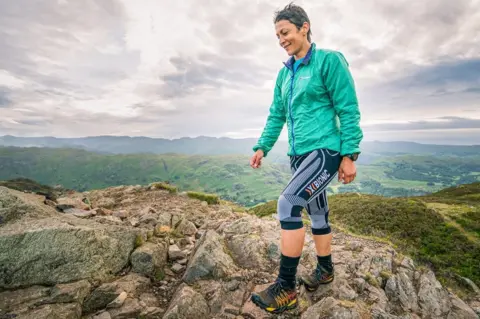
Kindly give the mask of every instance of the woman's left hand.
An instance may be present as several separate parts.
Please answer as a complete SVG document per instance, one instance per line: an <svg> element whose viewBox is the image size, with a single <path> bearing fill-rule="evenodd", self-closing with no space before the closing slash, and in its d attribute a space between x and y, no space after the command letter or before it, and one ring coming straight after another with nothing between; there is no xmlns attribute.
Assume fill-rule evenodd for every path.
<svg viewBox="0 0 480 319"><path fill-rule="evenodd" d="M340 165L338 173L338 181L342 181L343 179L343 184L347 184L351 182L355 179L356 175L356 168L355 164L350 158L346 157L344 157Z"/></svg>

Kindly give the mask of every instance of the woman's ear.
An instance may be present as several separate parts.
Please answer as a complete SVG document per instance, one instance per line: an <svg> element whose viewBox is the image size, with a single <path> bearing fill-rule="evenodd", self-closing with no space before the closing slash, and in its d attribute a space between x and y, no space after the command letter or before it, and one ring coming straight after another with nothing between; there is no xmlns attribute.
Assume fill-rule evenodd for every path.
<svg viewBox="0 0 480 319"><path fill-rule="evenodd" d="M308 22L304 22L302 27L303 31L303 35L306 36L310 28L310 27Z"/></svg>

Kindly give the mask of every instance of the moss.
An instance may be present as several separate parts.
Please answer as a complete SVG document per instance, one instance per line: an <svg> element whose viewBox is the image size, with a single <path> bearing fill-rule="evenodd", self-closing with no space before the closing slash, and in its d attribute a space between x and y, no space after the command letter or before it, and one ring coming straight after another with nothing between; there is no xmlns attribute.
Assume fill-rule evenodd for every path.
<svg viewBox="0 0 480 319"><path fill-rule="evenodd" d="M351 301L345 300L339 300L339 304L344 307L347 308L354 308L356 304L356 303Z"/></svg>
<svg viewBox="0 0 480 319"><path fill-rule="evenodd" d="M367 272L365 275L364 279L371 285L378 288L380 285L378 281L371 273Z"/></svg>
<svg viewBox="0 0 480 319"><path fill-rule="evenodd" d="M389 271L385 270L382 270L380 273L380 277L386 281L387 280L392 277L393 274Z"/></svg>
<svg viewBox="0 0 480 319"><path fill-rule="evenodd" d="M167 183L161 182L155 182L157 183L152 183L151 186L154 189L161 189L169 191L171 193L176 193L178 192L178 188L174 186Z"/></svg>
<svg viewBox="0 0 480 319"><path fill-rule="evenodd" d="M162 281L165 277L165 273L163 269L161 268L157 268L156 270L155 268L155 272L154 276L157 281Z"/></svg>
<svg viewBox="0 0 480 319"><path fill-rule="evenodd" d="M144 244L144 240L143 236L139 234L139 235L136 236L135 241L135 248L142 246Z"/></svg>
<svg viewBox="0 0 480 319"><path fill-rule="evenodd" d="M154 231L152 230L148 230L147 233L147 241L149 241L154 235Z"/></svg>
<svg viewBox="0 0 480 319"><path fill-rule="evenodd" d="M209 205L215 204L219 204L220 202L220 198L215 194L210 194L198 192L194 192L190 191L186 193L188 197L198 199L202 201L206 201Z"/></svg>

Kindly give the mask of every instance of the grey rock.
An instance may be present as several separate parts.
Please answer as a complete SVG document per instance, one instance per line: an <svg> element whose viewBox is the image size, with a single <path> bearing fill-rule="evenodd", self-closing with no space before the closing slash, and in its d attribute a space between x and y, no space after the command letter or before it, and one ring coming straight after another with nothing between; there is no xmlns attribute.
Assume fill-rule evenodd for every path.
<svg viewBox="0 0 480 319"><path fill-rule="evenodd" d="M186 258L186 254L182 251L180 249L176 244L172 244L174 245L170 245L168 251L168 256L169 260L173 261L182 259Z"/></svg>
<svg viewBox="0 0 480 319"><path fill-rule="evenodd" d="M147 242L141 246L136 249L131 255L131 259L132 269L135 272L146 275L151 275L155 273L155 270L162 267L166 264L168 252L167 251L167 245L162 242L157 243Z"/></svg>
<svg viewBox="0 0 480 319"><path fill-rule="evenodd" d="M181 234L185 236L190 236L195 235L195 234L197 231L197 229L195 225L191 222L185 219L183 219L178 225L176 228L177 231Z"/></svg>
<svg viewBox="0 0 480 319"><path fill-rule="evenodd" d="M159 307L146 307L148 308L144 309L140 315L141 318L150 319L154 319L161 318L160 316L164 311L165 310Z"/></svg>
<svg viewBox="0 0 480 319"><path fill-rule="evenodd" d="M117 210L119 211L115 211L112 213L113 217L119 218L119 219L123 220L128 218L129 216L130 215L128 211L124 210Z"/></svg>
<svg viewBox="0 0 480 319"><path fill-rule="evenodd" d="M322 299L322 300L311 306L301 315L301 319L308 319L331 318L359 319L361 318L355 308L348 308L342 307L340 302L335 299L331 297L327 297Z"/></svg>
<svg viewBox="0 0 480 319"><path fill-rule="evenodd" d="M32 194L28 194L0 186L0 225L4 225L10 222L23 218L24 216L28 216L34 218L48 217L53 215L55 211L50 207L43 204L41 197Z"/></svg>
<svg viewBox="0 0 480 319"><path fill-rule="evenodd" d="M214 230L209 230L197 243L197 247L188 265L182 280L188 283L192 283L199 279L213 278L217 279L225 277L230 273L236 272L237 268L232 259L224 250L224 246L223 239Z"/></svg>
<svg viewBox="0 0 480 319"><path fill-rule="evenodd" d="M206 230L198 230L196 234L195 233L195 238L198 239L199 239L205 234Z"/></svg>
<svg viewBox="0 0 480 319"><path fill-rule="evenodd" d="M231 254L236 264L244 268L263 270L270 264L267 258L267 249L266 245L258 235L252 234L242 234L240 235L236 235L226 239L227 247L231 252Z"/></svg>
<svg viewBox="0 0 480 319"><path fill-rule="evenodd" d="M400 266L413 271L414 269L415 271L415 265L412 259L408 257L404 257L400 265Z"/></svg>
<svg viewBox="0 0 480 319"><path fill-rule="evenodd" d="M80 319L82 314L81 306L77 303L61 303L59 304L49 304L38 307L37 308L29 309L25 312L17 313L18 316L14 317L20 319L49 319L53 318L72 319Z"/></svg>
<svg viewBox="0 0 480 319"><path fill-rule="evenodd" d="M33 286L24 289L20 289L12 291L8 291L0 292L0 307L1 311L9 312L14 310L21 306L26 307L33 305L37 302L44 300L48 300L50 294L51 288L47 287L39 286Z"/></svg>
<svg viewBox="0 0 480 319"><path fill-rule="evenodd" d="M186 259L182 259L177 262L181 265L186 265L188 263L188 259L184 258Z"/></svg>
<svg viewBox="0 0 480 319"><path fill-rule="evenodd" d="M72 214L74 216L81 218L87 218L92 217L96 215L96 211L94 210L84 210L73 208L69 209L64 210L64 213L68 214Z"/></svg>
<svg viewBox="0 0 480 319"><path fill-rule="evenodd" d="M148 214L141 215L139 218L139 223L147 225L154 226L157 224L157 215L152 213L146 213Z"/></svg>
<svg viewBox="0 0 480 319"><path fill-rule="evenodd" d="M104 308L110 303L114 300L123 292L116 284L112 283L103 284L94 290L86 299L84 303L82 308L84 313L90 313Z"/></svg>
<svg viewBox="0 0 480 319"><path fill-rule="evenodd" d="M106 197L101 197L103 198L99 198L95 203L94 202L95 206L102 207L110 209L114 207L116 205L116 201L114 198Z"/></svg>
<svg viewBox="0 0 480 319"><path fill-rule="evenodd" d="M368 284L367 284L365 288L364 295L366 294L367 296L367 300L371 303L373 304L372 309L378 311L383 312L387 309L388 303L388 299L383 289L372 286Z"/></svg>
<svg viewBox="0 0 480 319"><path fill-rule="evenodd" d="M229 235L251 234L255 233L259 230L258 221L259 220L251 216L238 219L228 224L223 231L224 234Z"/></svg>
<svg viewBox="0 0 480 319"><path fill-rule="evenodd" d="M133 250L138 231L118 226L100 224L93 221L80 219L69 215L57 215L49 218L21 220L0 228L0 283L0 288L13 288L40 284L49 285L59 283L65 283L85 279L106 280L111 277L111 273L117 273L128 264L130 254ZM10 247L15 247L14 251Z"/></svg>
<svg viewBox="0 0 480 319"><path fill-rule="evenodd" d="M58 206L70 207L81 210L86 210L90 209L90 206L82 201L80 198L61 197L56 200Z"/></svg>
<svg viewBox="0 0 480 319"><path fill-rule="evenodd" d="M119 308L112 309L108 310L110 314L112 319L126 319L137 318L143 310L137 299L127 298L121 307Z"/></svg>
<svg viewBox="0 0 480 319"><path fill-rule="evenodd" d="M124 303L127 297L127 294L124 290L121 294L106 306L107 309L113 308L117 308L121 307Z"/></svg>
<svg viewBox="0 0 480 319"><path fill-rule="evenodd" d="M436 279L434 273L430 270L421 275L419 281L418 300L422 315L426 317L430 316L441 317L448 313L450 306L450 300L447 292Z"/></svg>
<svg viewBox="0 0 480 319"><path fill-rule="evenodd" d="M105 311L97 315L93 316L93 318L91 319L111 319L111 316L109 312Z"/></svg>
<svg viewBox="0 0 480 319"><path fill-rule="evenodd" d="M209 308L207 303L203 296L199 293L195 291L186 284L181 284L175 293L169 306L163 318L164 319L174 319L181 318L188 319L207 318L209 313Z"/></svg>
<svg viewBox="0 0 480 319"><path fill-rule="evenodd" d="M456 296L455 295L451 295L450 297L451 301L451 309L447 316L447 319L478 319L478 317L476 313L463 301Z"/></svg>
<svg viewBox="0 0 480 319"><path fill-rule="evenodd" d="M178 273L180 273L185 267L185 266L178 263L175 263L171 268L173 272Z"/></svg>
<svg viewBox="0 0 480 319"><path fill-rule="evenodd" d="M159 303L157 297L152 293L142 293L139 298L140 301L145 303L147 307L158 307L159 305Z"/></svg>
<svg viewBox="0 0 480 319"><path fill-rule="evenodd" d="M112 283L121 290L127 292L131 296L137 297L142 293L148 290L151 285L151 280L143 275L137 273L131 272L125 276L121 277Z"/></svg>
<svg viewBox="0 0 480 319"><path fill-rule="evenodd" d="M54 287L52 289L50 297L50 301L53 303L66 303L77 302L81 304L83 303L85 298L90 292L91 285L86 279L81 281L64 284L58 284Z"/></svg>
<svg viewBox="0 0 480 319"><path fill-rule="evenodd" d="M397 308L401 309L404 311L409 312L411 311L416 312L418 309L418 300L416 292L412 282L408 275L408 271L403 271L400 269L397 274L388 279L385 288L385 292L390 302L398 306Z"/></svg>
<svg viewBox="0 0 480 319"><path fill-rule="evenodd" d="M238 289L238 288L240 284L240 282L239 281L234 279L235 280L232 280L226 283L226 289L230 291L234 291L234 290Z"/></svg>
<svg viewBox="0 0 480 319"><path fill-rule="evenodd" d="M172 214L171 224L173 228L177 227L177 226L182 219L182 216L178 214L174 214L173 216Z"/></svg>

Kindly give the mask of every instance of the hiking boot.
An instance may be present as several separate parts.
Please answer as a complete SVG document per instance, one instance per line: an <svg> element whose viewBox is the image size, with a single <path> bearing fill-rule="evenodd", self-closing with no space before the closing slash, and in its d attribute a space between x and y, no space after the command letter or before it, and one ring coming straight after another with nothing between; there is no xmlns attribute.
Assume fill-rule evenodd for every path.
<svg viewBox="0 0 480 319"><path fill-rule="evenodd" d="M321 284L327 284L333 281L334 277L334 269L332 264L331 271L320 265L317 265L316 269L313 270L311 274L301 275L299 279L300 284L304 284L307 290L311 292L316 290Z"/></svg>
<svg viewBox="0 0 480 319"><path fill-rule="evenodd" d="M253 293L251 297L252 302L259 307L264 310L270 313L278 314L288 310L294 309L297 305L297 294L295 286L289 288L287 282L279 278L275 282L266 289L258 293Z"/></svg>

